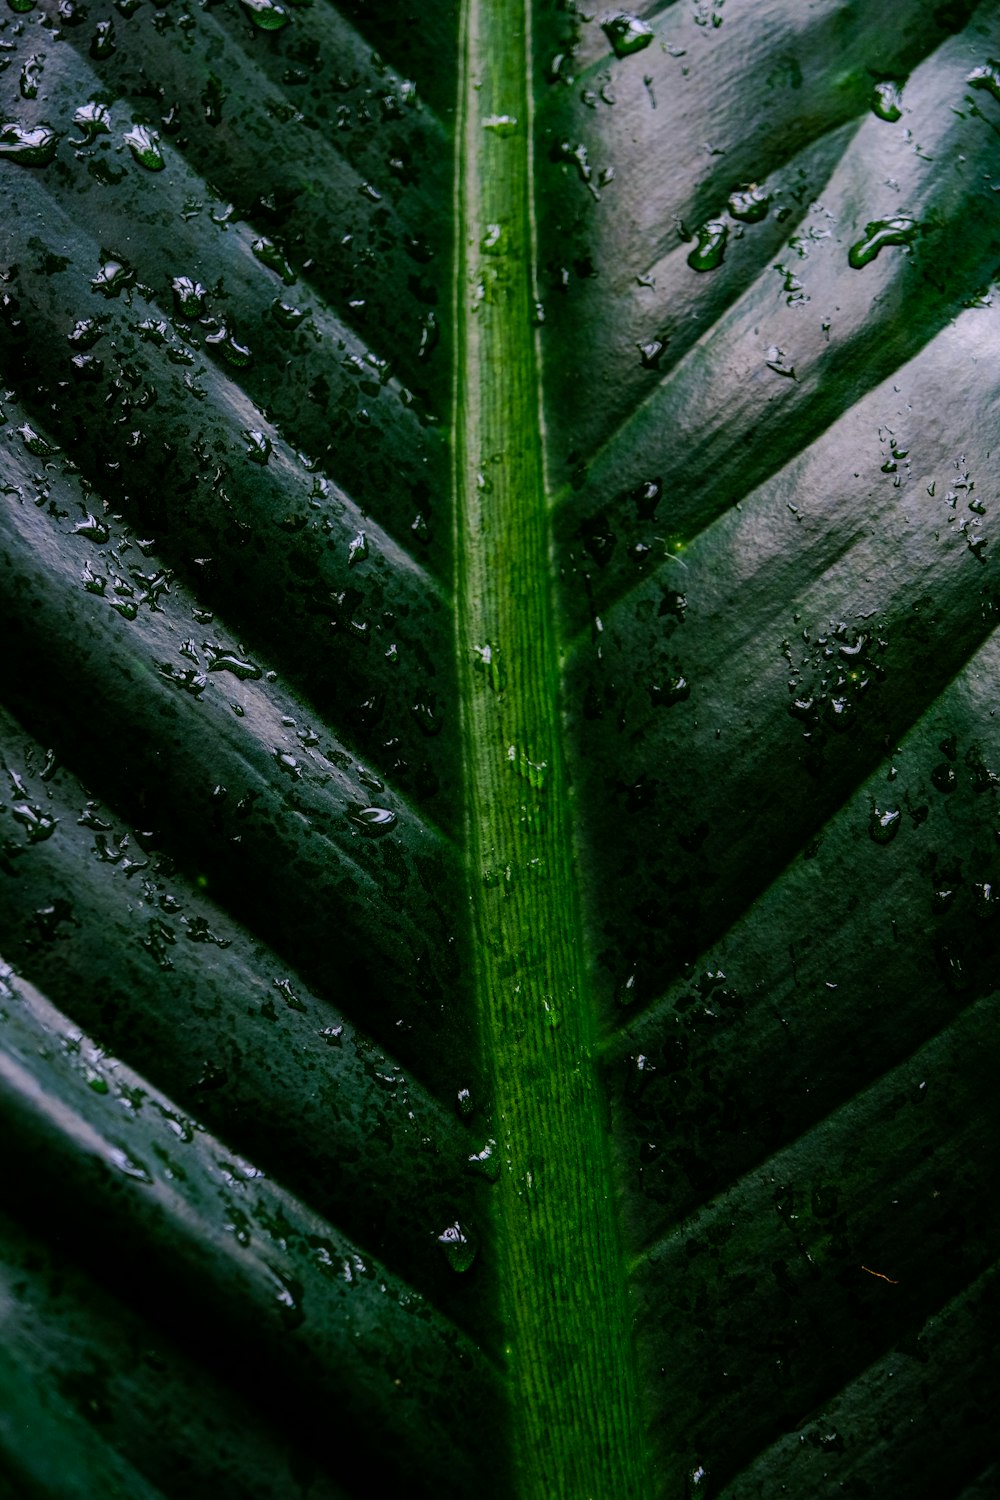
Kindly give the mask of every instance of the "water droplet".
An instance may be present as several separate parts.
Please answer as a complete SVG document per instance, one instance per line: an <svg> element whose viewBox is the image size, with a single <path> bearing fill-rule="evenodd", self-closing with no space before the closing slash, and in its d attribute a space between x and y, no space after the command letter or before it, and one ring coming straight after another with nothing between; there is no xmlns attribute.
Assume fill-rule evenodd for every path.
<svg viewBox="0 0 1000 1500"><path fill-rule="evenodd" d="M163 170L166 164L159 145L159 138L156 132L144 124L134 124L132 129L124 135L124 139L137 163L150 171L155 172Z"/></svg>
<svg viewBox="0 0 1000 1500"><path fill-rule="evenodd" d="M686 700L690 697L690 684L682 675L665 677L661 682L650 684L648 691L651 704L655 707L664 706L669 707Z"/></svg>
<svg viewBox="0 0 1000 1500"><path fill-rule="evenodd" d="M398 820L397 815L391 810L375 806L368 806L349 812L350 819L365 837L374 839L382 837L389 833L396 827Z"/></svg>
<svg viewBox="0 0 1000 1500"><path fill-rule="evenodd" d="M0 127L0 158L12 160L21 165L42 167L48 165L54 157L59 137L55 131L46 125L24 127L14 122L9 122Z"/></svg>
<svg viewBox="0 0 1000 1500"><path fill-rule="evenodd" d="M663 494L663 481L661 475L643 482L630 491L630 497L635 503L638 517L642 520L649 520L653 519Z"/></svg>
<svg viewBox="0 0 1000 1500"><path fill-rule="evenodd" d="M458 1090L456 1103L460 1116L464 1119L469 1118L474 1111L475 1106L470 1089L463 1087Z"/></svg>
<svg viewBox="0 0 1000 1500"><path fill-rule="evenodd" d="M37 98L44 62L44 54L32 54L23 63L19 81L19 89L22 99L33 99Z"/></svg>
<svg viewBox="0 0 1000 1500"><path fill-rule="evenodd" d="M51 837L55 830L58 820L43 812L36 806L26 803L14 804L11 810L13 818L24 827L29 843L40 843Z"/></svg>
<svg viewBox="0 0 1000 1500"><path fill-rule="evenodd" d="M486 117L482 123L483 128L499 136L510 136L516 133L518 126L517 117L505 114L497 114Z"/></svg>
<svg viewBox="0 0 1000 1500"><path fill-rule="evenodd" d="M29 452L38 457L49 458L57 454L59 450L38 434L29 424L26 423L17 430Z"/></svg>
<svg viewBox="0 0 1000 1500"><path fill-rule="evenodd" d="M643 368L651 370L658 370L660 359L667 346L667 340L663 338L655 338L645 343L641 343L636 346L639 350L640 362Z"/></svg>
<svg viewBox="0 0 1000 1500"><path fill-rule="evenodd" d="M253 355L249 346L242 345L226 325L221 325L215 332L207 335L205 341L206 346L222 356L227 363L236 368L245 368L252 363Z"/></svg>
<svg viewBox="0 0 1000 1500"><path fill-rule="evenodd" d="M873 90L871 106L874 114L882 120L893 123L899 120L902 114L901 103L901 84L890 79L876 83Z"/></svg>
<svg viewBox="0 0 1000 1500"><path fill-rule="evenodd" d="M139 1162L130 1157L125 1151L116 1147L110 1150L109 1157L111 1164L128 1177L145 1184L151 1184L153 1179L147 1168Z"/></svg>
<svg viewBox="0 0 1000 1500"><path fill-rule="evenodd" d="M359 531L355 537L351 540L348 546L348 566L353 566L368 559L369 551L365 531Z"/></svg>
<svg viewBox="0 0 1000 1500"><path fill-rule="evenodd" d="M246 451L246 455L251 461L260 465L266 465L273 449L272 442L266 434L258 430L245 430L243 435L249 445Z"/></svg>
<svg viewBox="0 0 1000 1500"><path fill-rule="evenodd" d="M106 59L112 55L116 48L114 24L111 20L99 20L96 24L94 36L92 37L89 49L90 56L98 60Z"/></svg>
<svg viewBox="0 0 1000 1500"><path fill-rule="evenodd" d="M720 221L710 221L697 229L697 244L687 257L687 264L697 272L706 272L715 269L722 264L729 232L727 225Z"/></svg>
<svg viewBox="0 0 1000 1500"><path fill-rule="evenodd" d="M653 28L646 22L628 13L620 13L603 24L603 29L608 38L617 57L623 58L642 50L651 44L654 36Z"/></svg>
<svg viewBox="0 0 1000 1500"><path fill-rule="evenodd" d="M901 810L897 808L881 810L873 806L869 817L869 835L873 842L882 845L890 843L896 836L901 825Z"/></svg>
<svg viewBox="0 0 1000 1500"><path fill-rule="evenodd" d="M849 265L855 269L863 268L876 258L884 247L890 245L911 245L920 229L920 223L908 216L897 216L889 219L872 221L866 224L864 238L853 245L849 252Z"/></svg>
<svg viewBox="0 0 1000 1500"><path fill-rule="evenodd" d="M104 263L90 283L92 290L100 293L109 299L118 297L124 288L132 283L133 275L123 263L113 259Z"/></svg>
<svg viewBox="0 0 1000 1500"><path fill-rule="evenodd" d="M480 239L480 248L483 253L490 254L502 254L502 249L504 234L503 226L498 223L491 223L487 225L486 232Z"/></svg>
<svg viewBox="0 0 1000 1500"><path fill-rule="evenodd" d="M975 68L967 77L967 82L974 88L987 90L1000 101L1000 62L994 59L989 59L986 65Z"/></svg>
<svg viewBox="0 0 1000 1500"><path fill-rule="evenodd" d="M88 514L86 518L73 527L73 534L82 536L102 546L109 540L110 532L106 523L98 519L92 514Z"/></svg>
<svg viewBox="0 0 1000 1500"><path fill-rule="evenodd" d="M754 223L759 222L766 217L771 201L771 195L755 183L748 187L735 190L730 196L728 202L728 211L733 218L743 222Z"/></svg>
<svg viewBox="0 0 1000 1500"><path fill-rule="evenodd" d="M29 12L34 8L35 0L8 0L8 4L10 9L17 14L25 14Z"/></svg>
<svg viewBox="0 0 1000 1500"><path fill-rule="evenodd" d="M212 672L228 671L240 680L259 680L262 676L262 669L250 660L240 658L234 653L217 646L206 643L206 650L209 657L207 671Z"/></svg>
<svg viewBox="0 0 1000 1500"><path fill-rule="evenodd" d="M205 300L207 296L207 289L199 282L187 276L179 276L172 279L171 285L174 297L175 311L182 317L192 319L202 316L205 310Z"/></svg>
<svg viewBox="0 0 1000 1500"><path fill-rule="evenodd" d="M82 140L71 140L71 144L78 146L90 145L101 134L110 133L110 115L107 105L95 101L89 101L76 110L73 118L75 126L82 132Z"/></svg>
<svg viewBox="0 0 1000 1500"><path fill-rule="evenodd" d="M463 1231L459 1223L455 1222L438 1235L437 1241L452 1269L459 1273L467 1271L475 1259L476 1250Z"/></svg>
<svg viewBox="0 0 1000 1500"><path fill-rule="evenodd" d="M303 321L306 315L302 310L277 299L271 306L272 315L281 326L287 329L294 329Z"/></svg>
<svg viewBox="0 0 1000 1500"><path fill-rule="evenodd" d="M287 978L273 978L273 984L282 996L285 1003L290 1009L302 1013L307 1013L307 1007L291 988L291 981Z"/></svg>
<svg viewBox="0 0 1000 1500"><path fill-rule="evenodd" d="M280 29L287 25L290 19L283 7L272 0L240 0L253 23L259 30L272 31Z"/></svg>
<svg viewBox="0 0 1000 1500"><path fill-rule="evenodd" d="M936 789L945 794L949 794L957 788L957 774L954 767L947 762L942 762L931 771L931 780Z"/></svg>
<svg viewBox="0 0 1000 1500"><path fill-rule="evenodd" d="M499 1179L501 1168L500 1157L496 1140L491 1138L486 1143L481 1151L471 1154L467 1159L467 1170L478 1175L485 1177L489 1182L494 1183Z"/></svg>
<svg viewBox="0 0 1000 1500"><path fill-rule="evenodd" d="M769 346L766 352L765 360L766 366L775 373L792 379L796 378L795 368L784 351L777 346Z"/></svg>
<svg viewBox="0 0 1000 1500"><path fill-rule="evenodd" d="M296 275L280 251L271 240L265 237L259 237L252 242L252 250L255 257L263 264L280 276L285 285L292 286L296 280Z"/></svg>

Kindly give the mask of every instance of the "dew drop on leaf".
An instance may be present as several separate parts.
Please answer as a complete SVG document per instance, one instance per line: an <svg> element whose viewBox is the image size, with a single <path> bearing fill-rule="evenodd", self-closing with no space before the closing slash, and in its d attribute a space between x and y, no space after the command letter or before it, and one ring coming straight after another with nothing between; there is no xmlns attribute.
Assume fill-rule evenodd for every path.
<svg viewBox="0 0 1000 1500"><path fill-rule="evenodd" d="M482 123L482 128L488 130L493 134L504 137L515 134L518 127L518 122L516 117L506 114L497 114L486 117Z"/></svg>
<svg viewBox="0 0 1000 1500"><path fill-rule="evenodd" d="M149 171L156 172L163 170L166 164L159 145L159 136L149 127L142 124L134 124L132 129L125 134L124 140L129 147L135 161Z"/></svg>
<svg viewBox="0 0 1000 1500"><path fill-rule="evenodd" d="M110 133L110 115L107 105L94 101L89 101L75 111L73 119L74 124L82 133L82 140L70 142L78 146L91 145L100 134Z"/></svg>
<svg viewBox="0 0 1000 1500"><path fill-rule="evenodd" d="M898 216L889 219L872 221L866 224L864 238L852 245L849 252L849 265L855 269L862 269L875 259L884 247L891 245L911 245L920 229L920 223L908 216Z"/></svg>
<svg viewBox="0 0 1000 1500"><path fill-rule="evenodd" d="M296 275L276 245L268 237L258 237L252 243L252 250L256 259L273 271L281 278L285 285L291 286L296 281Z"/></svg>
<svg viewBox="0 0 1000 1500"><path fill-rule="evenodd" d="M742 222L753 223L760 222L766 217L772 197L760 186L753 184L748 187L735 190L729 197L727 206L731 217Z"/></svg>
<svg viewBox="0 0 1000 1500"><path fill-rule="evenodd" d="M266 465L272 451L272 444L270 438L260 430L246 430L243 435L249 446L246 451L246 456L253 462L261 466Z"/></svg>
<svg viewBox="0 0 1000 1500"><path fill-rule="evenodd" d="M466 1166L468 1171L486 1178L489 1182L494 1183L500 1178L501 1165L497 1142L491 1137L479 1152L473 1153L467 1158Z"/></svg>
<svg viewBox="0 0 1000 1500"><path fill-rule="evenodd" d="M623 58L640 51L650 45L654 36L653 28L646 22L628 13L619 13L602 25L617 58Z"/></svg>
<svg viewBox="0 0 1000 1500"><path fill-rule="evenodd" d="M873 807L869 819L869 835L873 842L882 845L890 843L897 835L901 822L901 810L897 808L891 808L883 810Z"/></svg>
<svg viewBox="0 0 1000 1500"><path fill-rule="evenodd" d="M131 283L132 273L120 262L111 258L102 265L90 284L93 291L98 292L110 299L118 297L123 289Z"/></svg>
<svg viewBox="0 0 1000 1500"><path fill-rule="evenodd" d="M173 293L175 310L181 316L191 319L199 317L204 313L207 290L201 283L187 276L174 277L171 284Z"/></svg>
<svg viewBox="0 0 1000 1500"><path fill-rule="evenodd" d="M891 123L898 121L902 116L901 101L901 86L894 80L884 80L875 84L872 96L872 110L877 117Z"/></svg>
<svg viewBox="0 0 1000 1500"><path fill-rule="evenodd" d="M1000 100L1000 62L994 59L989 59L987 65L974 68L967 78L967 82L974 88L983 89L991 93L996 99Z"/></svg>
<svg viewBox="0 0 1000 1500"><path fill-rule="evenodd" d="M391 810L375 806L367 806L349 814L351 820L365 837L373 839L382 837L389 833L396 827L398 820L397 815Z"/></svg>
<svg viewBox="0 0 1000 1500"><path fill-rule="evenodd" d="M697 230L697 244L687 257L687 264L696 271L705 272L713 270L722 264L729 232L727 225L720 221L709 221Z"/></svg>
<svg viewBox="0 0 1000 1500"><path fill-rule="evenodd" d="M272 0L240 0L254 25L260 30L273 31L283 28L290 19L283 7Z"/></svg>
<svg viewBox="0 0 1000 1500"><path fill-rule="evenodd" d="M459 1223L455 1222L438 1235L437 1241L449 1265L459 1274L468 1270L474 1261L476 1252L475 1248L470 1242Z"/></svg>
<svg viewBox="0 0 1000 1500"><path fill-rule="evenodd" d="M59 137L53 129L46 125L22 126L15 122L9 122L0 127L0 158L11 160L20 165L42 167L48 165L54 157Z"/></svg>

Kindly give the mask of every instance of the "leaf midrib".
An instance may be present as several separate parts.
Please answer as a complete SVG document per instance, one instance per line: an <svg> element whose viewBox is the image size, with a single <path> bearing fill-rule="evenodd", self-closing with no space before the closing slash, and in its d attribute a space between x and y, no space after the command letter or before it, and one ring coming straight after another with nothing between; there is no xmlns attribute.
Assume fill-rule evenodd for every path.
<svg viewBox="0 0 1000 1500"><path fill-rule="evenodd" d="M572 834L562 745L558 649L551 586L551 536L543 460L533 283L531 6L522 0L467 0L463 6L456 181L455 321L457 332L454 445L457 582L457 654L462 710L468 867L474 934L476 1004L492 1086L492 1106L503 1169L494 1193L494 1225L512 1420L513 1467L521 1500L649 1495L621 1239L596 1072L596 1025L581 958L584 948L573 870Z"/></svg>

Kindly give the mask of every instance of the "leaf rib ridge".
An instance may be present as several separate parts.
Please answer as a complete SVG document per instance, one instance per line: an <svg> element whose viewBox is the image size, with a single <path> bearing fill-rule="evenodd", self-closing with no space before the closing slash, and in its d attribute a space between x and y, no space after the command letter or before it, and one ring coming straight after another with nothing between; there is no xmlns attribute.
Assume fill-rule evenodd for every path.
<svg viewBox="0 0 1000 1500"><path fill-rule="evenodd" d="M456 383L455 478L459 607L457 641L465 752L465 783L478 1010L491 1071L492 1103L505 1166L493 1194L518 1493L528 1497L648 1494L621 1251L592 1055L594 1022L581 964L558 694L558 658L549 572L550 542L540 435L537 349L532 329L534 264L531 205L530 5L521 0L464 0L457 165L456 319L459 335Z"/></svg>

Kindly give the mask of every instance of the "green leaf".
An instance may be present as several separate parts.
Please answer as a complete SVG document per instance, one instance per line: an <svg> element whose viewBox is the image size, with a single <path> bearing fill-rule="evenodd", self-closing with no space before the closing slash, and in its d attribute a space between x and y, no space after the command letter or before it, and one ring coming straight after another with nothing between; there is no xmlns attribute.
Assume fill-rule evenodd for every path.
<svg viewBox="0 0 1000 1500"><path fill-rule="evenodd" d="M20 1496L347 1497L457 1493L528 1497L977 1496L995 1493L999 1221L994 1192L1000 750L993 456L1000 404L999 25L995 5L692 0L584 15L570 3L138 4L11 5L0 26L0 294L3 690L0 711L0 1096L7 1188L0 1210L0 1491Z"/></svg>

